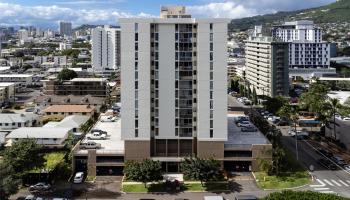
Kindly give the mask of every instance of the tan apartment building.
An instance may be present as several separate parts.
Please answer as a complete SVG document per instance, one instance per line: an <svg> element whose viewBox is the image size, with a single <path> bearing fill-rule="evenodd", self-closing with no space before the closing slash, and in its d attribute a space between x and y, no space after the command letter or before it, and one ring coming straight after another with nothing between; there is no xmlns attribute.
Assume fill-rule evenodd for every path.
<svg viewBox="0 0 350 200"><path fill-rule="evenodd" d="M245 41L245 49L246 57L245 55L246 71L245 76L251 87L251 89L255 88L258 95L265 95L270 97L281 96L289 96L289 82L288 47L288 43L278 41L270 37L259 36L257 37L251 37Z"/></svg>
<svg viewBox="0 0 350 200"><path fill-rule="evenodd" d="M44 94L49 95L89 95L97 97L105 97L105 98L109 96L109 89L108 82L106 78L75 78L71 80L67 81L60 81L55 78L51 78L48 80L44 80L43 82Z"/></svg>
<svg viewBox="0 0 350 200"><path fill-rule="evenodd" d="M43 110L44 115L47 116L58 116L65 117L71 115L76 115L93 116L96 111L95 107L90 105L53 105Z"/></svg>

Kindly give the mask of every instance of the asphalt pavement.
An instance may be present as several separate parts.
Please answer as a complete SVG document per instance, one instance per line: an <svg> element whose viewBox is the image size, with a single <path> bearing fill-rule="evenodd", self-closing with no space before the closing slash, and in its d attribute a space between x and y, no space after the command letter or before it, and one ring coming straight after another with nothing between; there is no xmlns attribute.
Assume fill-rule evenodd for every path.
<svg viewBox="0 0 350 200"><path fill-rule="evenodd" d="M306 188L308 190L324 193L337 194L346 197L350 197L350 173L342 169L332 170L327 169L317 163L319 158L330 159L316 153L316 148L307 140L298 140L298 154L299 160L303 166L309 169L313 169L310 173L313 177L313 183ZM279 127L283 134L282 141L283 145L295 155L296 155L296 150L295 139L287 134L289 127Z"/></svg>

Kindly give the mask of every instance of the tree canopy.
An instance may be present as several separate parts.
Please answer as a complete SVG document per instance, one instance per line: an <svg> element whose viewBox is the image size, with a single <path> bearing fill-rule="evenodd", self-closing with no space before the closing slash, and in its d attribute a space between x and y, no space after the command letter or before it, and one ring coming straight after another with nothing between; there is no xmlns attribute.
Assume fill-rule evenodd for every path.
<svg viewBox="0 0 350 200"><path fill-rule="evenodd" d="M266 108L266 110L272 113L277 113L281 107L288 103L288 102L285 98L281 96L278 96L274 98L268 98L265 104Z"/></svg>
<svg viewBox="0 0 350 200"><path fill-rule="evenodd" d="M220 168L221 166L219 161L212 159L214 158L204 159L200 158L191 156L184 159L185 160L180 163L181 172L184 173L185 178L195 180L200 180L203 185L203 182L212 181L216 181L222 179L223 177L222 173Z"/></svg>
<svg viewBox="0 0 350 200"><path fill-rule="evenodd" d="M60 80L70 80L77 77L77 73L74 71L66 68L64 69L58 74L57 78Z"/></svg>
<svg viewBox="0 0 350 200"><path fill-rule="evenodd" d="M162 174L162 167L160 162L159 161L155 161L148 159L146 159L142 161L128 161L125 163L124 172L125 176L126 175L127 179L135 181L144 182L146 188L147 182L149 182L158 181L163 179Z"/></svg>
<svg viewBox="0 0 350 200"><path fill-rule="evenodd" d="M345 200L348 199L340 196L337 196L333 194L326 194L317 192L307 191L295 191L289 190L287 191L277 192L269 194L268 196L262 199L263 200Z"/></svg>

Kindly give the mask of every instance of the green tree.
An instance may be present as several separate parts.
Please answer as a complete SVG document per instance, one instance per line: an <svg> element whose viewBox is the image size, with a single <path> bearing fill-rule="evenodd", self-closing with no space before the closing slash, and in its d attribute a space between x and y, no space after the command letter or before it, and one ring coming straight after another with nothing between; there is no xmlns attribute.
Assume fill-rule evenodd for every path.
<svg viewBox="0 0 350 200"><path fill-rule="evenodd" d="M16 177L13 174L16 172L9 166L4 165L6 164L0 163L0 200L7 200L10 196L10 195L14 194L18 191L19 183L20 185L20 180Z"/></svg>
<svg viewBox="0 0 350 200"><path fill-rule="evenodd" d="M286 191L272 193L267 196L267 197L261 199L264 200L345 200L348 198L346 198L332 194L326 194L317 192L309 191L302 191L284 190Z"/></svg>
<svg viewBox="0 0 350 200"><path fill-rule="evenodd" d="M231 78L230 85L230 90L233 91L234 91L235 87L235 81L232 79Z"/></svg>
<svg viewBox="0 0 350 200"><path fill-rule="evenodd" d="M329 88L325 85L321 83L317 82L315 83L310 85L308 92L306 92L302 94L300 100L300 104L301 108L309 110L311 112L317 113L321 115L323 114L324 109L324 105L328 97L327 96L328 91L329 93Z"/></svg>
<svg viewBox="0 0 350 200"><path fill-rule="evenodd" d="M258 99L255 87L254 86L252 96L254 106L255 105L259 104L258 103Z"/></svg>
<svg viewBox="0 0 350 200"><path fill-rule="evenodd" d="M333 136L335 140L337 140L336 129L335 117L337 113L344 114L348 114L349 108L344 105L342 105L338 99L334 98L332 98L324 104L324 112L326 117L327 115L328 120L333 120Z"/></svg>
<svg viewBox="0 0 350 200"><path fill-rule="evenodd" d="M147 182L149 182L158 181L163 179L162 172L162 167L160 162L158 161L154 161L149 159L145 159L145 160L138 162L140 161L127 161L125 164L124 170L124 174L126 174L127 179L135 181L143 182L146 188L147 186Z"/></svg>
<svg viewBox="0 0 350 200"><path fill-rule="evenodd" d="M74 58L78 58L78 56L80 52L80 50L78 49L66 49L65 51L64 49L61 53L61 55L66 56L72 57Z"/></svg>
<svg viewBox="0 0 350 200"><path fill-rule="evenodd" d="M239 92L241 96L245 96L245 90L244 85L240 84L239 87Z"/></svg>
<svg viewBox="0 0 350 200"><path fill-rule="evenodd" d="M222 173L220 169L221 166L219 161L215 160L212 158L208 159L204 159L196 157L191 156L186 158L182 161L180 165L181 171L187 179L198 180L200 179L202 186L204 182L211 181L216 181L222 179L223 177Z"/></svg>
<svg viewBox="0 0 350 200"><path fill-rule="evenodd" d="M77 73L75 71L65 68L58 74L57 78L60 80L70 80L77 77Z"/></svg>
<svg viewBox="0 0 350 200"><path fill-rule="evenodd" d="M45 160L43 156L45 154L41 153L42 147L42 146L37 144L35 139L20 139L12 144L12 146L5 149L3 157L3 164L11 168L16 170L16 176L21 177L25 174L30 170L36 167L38 168L43 166Z"/></svg>
<svg viewBox="0 0 350 200"><path fill-rule="evenodd" d="M265 104L266 108L266 110L267 110L272 113L277 113L280 109L282 107L288 103L288 102L285 98L281 96L278 96L274 98L268 98Z"/></svg>

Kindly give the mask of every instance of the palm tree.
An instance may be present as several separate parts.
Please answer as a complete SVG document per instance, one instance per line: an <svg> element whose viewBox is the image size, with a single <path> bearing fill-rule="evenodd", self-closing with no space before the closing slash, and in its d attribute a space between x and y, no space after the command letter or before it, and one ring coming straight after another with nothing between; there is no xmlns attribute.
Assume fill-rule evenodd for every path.
<svg viewBox="0 0 350 200"><path fill-rule="evenodd" d="M327 117L329 118L333 118L333 136L335 140L337 140L336 129L335 117L336 113L342 112L344 108L345 107L341 105L338 99L334 98L333 98L324 105L325 109L325 113L329 114L328 115Z"/></svg>

